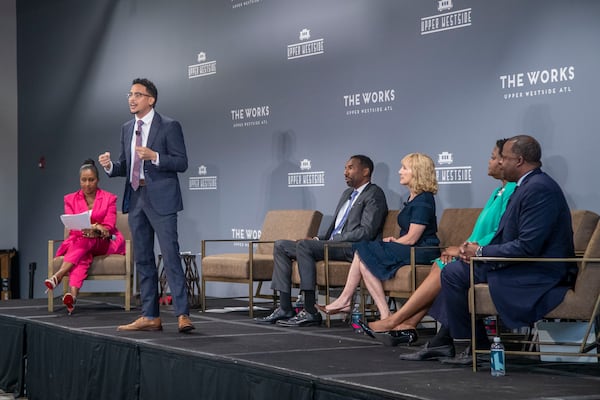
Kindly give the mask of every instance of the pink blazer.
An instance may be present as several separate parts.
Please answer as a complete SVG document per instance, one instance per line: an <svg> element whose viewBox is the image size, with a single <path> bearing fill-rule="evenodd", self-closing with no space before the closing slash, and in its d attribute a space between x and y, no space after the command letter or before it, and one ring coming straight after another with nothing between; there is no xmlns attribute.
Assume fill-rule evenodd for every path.
<svg viewBox="0 0 600 400"><path fill-rule="evenodd" d="M95 200L91 215L91 224L98 223L107 227L114 238L110 242L107 254L125 254L125 241L122 235L116 228L116 204L117 196L109 192L97 189ZM83 193L80 189L79 191L65 195L64 198L64 206L65 214L77 214L88 210L87 204ZM58 249L56 254L57 256L64 255L68 249L74 242L82 237L82 232L79 230L71 230L67 239L65 239Z"/></svg>

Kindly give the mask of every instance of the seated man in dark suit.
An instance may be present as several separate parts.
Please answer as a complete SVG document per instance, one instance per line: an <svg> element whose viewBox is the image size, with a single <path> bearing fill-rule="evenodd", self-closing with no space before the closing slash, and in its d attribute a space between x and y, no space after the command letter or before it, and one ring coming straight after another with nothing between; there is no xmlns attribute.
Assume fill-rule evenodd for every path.
<svg viewBox="0 0 600 400"><path fill-rule="evenodd" d="M574 256L573 235L570 210L560 187L551 177L541 171L541 146L532 136L520 135L508 140L503 147L501 165L505 180L518 184L508 204L495 235L490 244L482 247L475 243L465 243L460 247L461 259L447 265L441 273L442 289L429 313L443 324L438 334L417 353L401 355L401 359L416 360L441 359L445 363L468 365L472 363L471 348L455 357L453 338L458 339L471 338L471 325L468 304L468 291L470 283L468 262L472 256L495 257L549 257L562 258ZM561 303L569 287L567 282L574 282L575 267L569 263L515 262L511 263L479 263L475 269L475 283L488 282L492 299L504 324L509 328L517 328L527 326L541 318ZM483 324L478 321L477 330L477 348L483 349L489 345Z"/></svg>
<svg viewBox="0 0 600 400"><path fill-rule="evenodd" d="M336 217L332 222L325 235L301 241L281 240L274 243L274 269L271 288L280 292L280 306L267 317L254 319L260 323L278 324L286 326L304 326L321 324L322 317L315 307L316 262L324 259L324 248L327 241L342 242L355 242L365 240L373 240L380 236L388 210L385 195L381 188L370 182L374 166L371 159L363 155L353 155L346 164L344 174L348 188L343 192L335 212ZM292 263L295 258L298 262L301 283L300 288L304 293L304 309L295 315L292 308L291 293ZM329 247L329 259L334 260L351 261L353 257L352 247Z"/></svg>

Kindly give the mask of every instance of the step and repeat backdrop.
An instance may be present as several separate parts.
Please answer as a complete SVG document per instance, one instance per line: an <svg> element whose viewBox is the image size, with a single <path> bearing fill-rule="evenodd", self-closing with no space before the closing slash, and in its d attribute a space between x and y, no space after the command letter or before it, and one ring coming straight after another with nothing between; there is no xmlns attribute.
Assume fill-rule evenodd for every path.
<svg viewBox="0 0 600 400"><path fill-rule="evenodd" d="M265 212L272 209L319 209L324 215L323 228L330 220L341 191L345 188L344 164L352 154L366 154L375 161L373 180L385 190L390 208L400 208L409 193L399 184L398 171L402 157L411 152L426 152L435 161L440 185L437 197L438 217L447 207L482 207L497 182L487 176L488 160L496 139L526 133L535 136L543 146L543 168L561 184L572 208L600 211L600 192L597 175L600 77L599 25L600 1L517 0L488 1L460 0L202 0L97 0L90 2L32 0L18 3L19 142L19 236L22 270L32 261L40 263L35 294L42 295L47 239L61 236L62 195L78 189L78 168L82 161L106 151L118 157L120 125L130 118L126 99L133 77L147 77L155 82L159 92L156 110L183 123L190 168L180 176L185 208L178 218L181 250L199 253L201 239L258 239ZM102 177L101 187L122 196L124 180ZM212 284L209 293L232 294L246 289ZM233 242L214 251L245 251L243 242Z"/></svg>

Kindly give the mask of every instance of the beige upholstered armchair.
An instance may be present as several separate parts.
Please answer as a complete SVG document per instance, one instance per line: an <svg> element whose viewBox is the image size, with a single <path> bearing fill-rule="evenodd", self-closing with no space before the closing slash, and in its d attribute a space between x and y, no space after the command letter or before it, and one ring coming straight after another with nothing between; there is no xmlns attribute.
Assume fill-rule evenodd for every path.
<svg viewBox="0 0 600 400"><path fill-rule="evenodd" d="M202 310L206 311L206 282L219 282L242 283L248 285L249 308L249 315L253 318L254 297L266 297L260 293L262 282L271 280L273 272L273 242L280 239L297 240L316 236L323 214L314 210L271 210L267 214L263 223L260 240L248 240L248 251L244 253L234 253L207 255L207 244L218 242L238 242L243 241L238 239L230 240L202 240L201 248L202 256L202 275L201 282ZM256 292L253 291L254 282L259 282Z"/></svg>
<svg viewBox="0 0 600 400"><path fill-rule="evenodd" d="M574 233L576 251L586 242L585 251L582 258L567 259L521 258L473 258L471 262L471 286L469 296L469 306L471 314L472 327L474 327L477 316L497 315L497 311L490 295L488 284L474 284L474 276L473 269L477 262L490 261L516 262L523 261L531 262L576 261L579 269L574 288L568 291L562 303L543 318L550 319L576 320L587 323L582 338L577 342L550 343L541 341L539 335L534 335L526 340L503 340L503 342L512 343L523 345L522 350L508 350L504 352L509 355L537 355L590 356L600 358L599 350L600 340L596 325L594 333L594 322L600 317L600 225L597 214L587 211L579 210L572 212ZM557 345L572 348L571 352L563 352L557 353L542 348L543 345ZM489 350L473 350L473 371L477 370L476 355L489 352ZM596 221L595 229L591 233L589 229L590 221ZM472 348L475 349L475 329L472 328ZM538 346L538 351L533 351L533 345ZM590 353L594 348L596 352Z"/></svg>
<svg viewBox="0 0 600 400"><path fill-rule="evenodd" d="M317 288L325 290L325 304L330 304L330 288L337 288L345 286L351 263L346 261L329 260L328 253L329 247L334 246L351 246L351 243L342 243L330 242L325 245L325 259L316 263L316 280ZM389 210L384 223L382 237L395 236L396 238L399 234L399 227L397 221L399 210ZM300 277L298 269L298 264L294 260L292 281L295 285L300 283ZM330 327L330 316L326 314L326 325Z"/></svg>
<svg viewBox="0 0 600 400"><path fill-rule="evenodd" d="M126 311L130 311L133 279L133 268L134 264L131 240L131 234L128 223L128 216L118 211L116 224L117 228L122 234L125 240L126 255L116 254L95 256L88 272L87 280L119 280L124 281L124 292L125 302L124 307ZM58 271L63 260L63 256L55 257L56 244L63 240L48 240L48 277L51 277L54 273ZM48 311L53 313L54 307L54 302L53 291L48 291ZM62 279L63 294L67 292L69 287L68 283L69 279L68 274ZM65 239L68 235L68 231L65 229Z"/></svg>
<svg viewBox="0 0 600 400"><path fill-rule="evenodd" d="M474 225L482 209L480 208L448 208L444 210L438 226L438 237L440 240L440 250L450 246L456 246L462 244L470 235ZM416 248L413 246L411 254L411 264L399 268L395 276L391 279L383 282L383 288L391 297L404 298L409 298L412 294L429 273L431 268L431 264L423 265L416 264L414 261Z"/></svg>

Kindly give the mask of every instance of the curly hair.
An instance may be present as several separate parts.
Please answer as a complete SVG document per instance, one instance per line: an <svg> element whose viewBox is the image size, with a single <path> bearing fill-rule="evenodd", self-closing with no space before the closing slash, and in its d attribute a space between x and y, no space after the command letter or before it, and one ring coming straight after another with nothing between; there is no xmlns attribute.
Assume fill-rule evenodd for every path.
<svg viewBox="0 0 600 400"><path fill-rule="evenodd" d="M411 168L412 172L412 179L408 186L413 191L418 194L425 192L429 192L436 194L438 190L438 183L436 178L436 174L434 162L428 155L421 153L410 153L403 158L401 162Z"/></svg>

